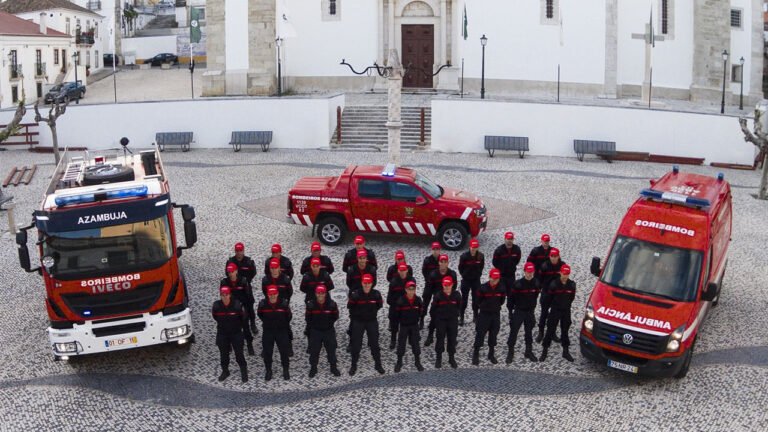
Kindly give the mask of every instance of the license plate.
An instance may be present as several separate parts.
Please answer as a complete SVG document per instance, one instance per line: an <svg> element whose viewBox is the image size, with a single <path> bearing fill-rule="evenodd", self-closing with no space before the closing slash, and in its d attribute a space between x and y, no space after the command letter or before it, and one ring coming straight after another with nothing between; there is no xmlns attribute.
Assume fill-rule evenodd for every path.
<svg viewBox="0 0 768 432"><path fill-rule="evenodd" d="M126 345L137 344L137 337L129 337L125 338L115 339L105 341L105 346L108 348L113 347L117 347Z"/></svg>
<svg viewBox="0 0 768 432"><path fill-rule="evenodd" d="M632 373L638 373L638 367L618 362L610 360L608 362L608 366L613 368Z"/></svg>

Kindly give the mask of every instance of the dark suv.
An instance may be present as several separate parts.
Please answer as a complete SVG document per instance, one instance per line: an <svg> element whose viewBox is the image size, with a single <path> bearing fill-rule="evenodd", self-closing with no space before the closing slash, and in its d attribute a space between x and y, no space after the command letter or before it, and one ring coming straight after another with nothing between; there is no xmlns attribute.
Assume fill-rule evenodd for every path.
<svg viewBox="0 0 768 432"><path fill-rule="evenodd" d="M115 57L114 54L103 54L103 62L104 66L113 66L113 62L115 61ZM114 64L119 66L120 62L119 58L117 58L117 59L117 63Z"/></svg>
<svg viewBox="0 0 768 432"><path fill-rule="evenodd" d="M44 102L47 104L55 102L69 102L70 100L74 100L82 98L87 90L81 82L64 82L66 83L57 84L52 87L44 97Z"/></svg>
<svg viewBox="0 0 768 432"><path fill-rule="evenodd" d="M178 58L176 55L169 53L161 53L151 58L144 60L144 64L149 63L153 66L159 66L164 63L168 63L172 65L179 63Z"/></svg>

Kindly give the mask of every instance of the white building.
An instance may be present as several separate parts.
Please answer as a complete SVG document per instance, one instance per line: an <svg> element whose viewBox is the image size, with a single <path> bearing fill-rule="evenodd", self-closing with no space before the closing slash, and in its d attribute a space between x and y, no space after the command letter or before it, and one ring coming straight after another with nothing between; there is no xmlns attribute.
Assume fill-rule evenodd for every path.
<svg viewBox="0 0 768 432"><path fill-rule="evenodd" d="M11 107L22 98L22 90L26 96L26 101L31 102L36 98L43 96L44 89L56 78L62 69L67 68L63 60L74 50L74 42L71 36L46 27L17 17L13 15L0 11L0 81L0 109Z"/></svg>

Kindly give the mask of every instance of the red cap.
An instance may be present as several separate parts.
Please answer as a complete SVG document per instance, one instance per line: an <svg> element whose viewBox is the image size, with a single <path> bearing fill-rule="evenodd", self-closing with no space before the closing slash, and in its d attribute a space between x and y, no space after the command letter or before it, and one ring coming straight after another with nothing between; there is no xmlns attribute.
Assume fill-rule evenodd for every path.
<svg viewBox="0 0 768 432"><path fill-rule="evenodd" d="M514 239L514 233L510 232L506 232L505 235L505 239Z"/></svg>
<svg viewBox="0 0 768 432"><path fill-rule="evenodd" d="M310 264L313 265L320 265L321 263L321 261L319 257L313 257L311 260Z"/></svg>
<svg viewBox="0 0 768 432"><path fill-rule="evenodd" d="M281 252L282 250L282 248L280 244L273 244L271 247L271 251L274 252Z"/></svg>
<svg viewBox="0 0 768 432"><path fill-rule="evenodd" d="M408 281L405 286L407 288L412 287L410 286L416 287L416 283L413 281Z"/></svg>
<svg viewBox="0 0 768 432"><path fill-rule="evenodd" d="M234 250L237 251L243 251L244 249L244 244L240 242L239 242L234 245Z"/></svg>
<svg viewBox="0 0 768 432"><path fill-rule="evenodd" d="M220 294L230 294L231 292L231 291L230 287L226 286L222 286L221 288L220 286Z"/></svg>
<svg viewBox="0 0 768 432"><path fill-rule="evenodd" d="M269 285L267 288L267 295L278 294L278 289L276 285Z"/></svg>
<svg viewBox="0 0 768 432"><path fill-rule="evenodd" d="M366 274L362 276L362 283L373 283L373 276L369 274Z"/></svg>
<svg viewBox="0 0 768 432"><path fill-rule="evenodd" d="M274 258L269 261L269 268L279 268L280 266L280 260Z"/></svg>
<svg viewBox="0 0 768 432"><path fill-rule="evenodd" d="M439 255L438 261L449 261L449 259L448 255L444 254L440 254L442 255Z"/></svg>
<svg viewBox="0 0 768 432"><path fill-rule="evenodd" d="M563 275L570 275L571 271L571 270L570 266L566 265L562 265L560 269L560 273Z"/></svg>
<svg viewBox="0 0 768 432"><path fill-rule="evenodd" d="M475 248L479 247L480 245L479 241L477 239L474 239L470 240L469 246Z"/></svg>
<svg viewBox="0 0 768 432"><path fill-rule="evenodd" d="M530 262L526 262L524 266L524 271L527 272L534 272L535 270L535 266L534 264Z"/></svg>
<svg viewBox="0 0 768 432"><path fill-rule="evenodd" d="M403 251L397 251L395 254L395 259L405 259L405 255Z"/></svg>
<svg viewBox="0 0 768 432"><path fill-rule="evenodd" d="M495 268L492 268L489 273L489 277L493 279L498 278L502 275L501 274L499 270Z"/></svg>
<svg viewBox="0 0 768 432"><path fill-rule="evenodd" d="M543 234L541 237L541 241L544 242L549 242L550 240L550 236L547 234Z"/></svg>
<svg viewBox="0 0 768 432"><path fill-rule="evenodd" d="M359 235L355 237L354 242L356 244L364 244L365 242L364 237L360 235Z"/></svg>
<svg viewBox="0 0 768 432"><path fill-rule="evenodd" d="M324 285L320 284L319 286L318 284L315 290L316 293L326 293L327 291L326 287Z"/></svg>
<svg viewBox="0 0 768 432"><path fill-rule="evenodd" d="M442 285L444 286L448 286L453 284L453 279L451 276L447 276L442 279Z"/></svg>
<svg viewBox="0 0 768 432"><path fill-rule="evenodd" d="M357 257L367 257L367 251L364 249L359 249L357 252Z"/></svg>
<svg viewBox="0 0 768 432"><path fill-rule="evenodd" d="M407 271L408 269L408 265L404 262L398 264L398 271Z"/></svg>
<svg viewBox="0 0 768 432"><path fill-rule="evenodd" d="M321 244L318 242L313 242L311 246L311 251L320 251L321 249Z"/></svg>
<svg viewBox="0 0 768 432"><path fill-rule="evenodd" d="M433 242L431 245L431 249L441 249L441 246L439 242Z"/></svg>
<svg viewBox="0 0 768 432"><path fill-rule="evenodd" d="M551 257L555 256L559 256L560 254L560 253L559 249L555 248L551 248L550 251L549 256Z"/></svg>
<svg viewBox="0 0 768 432"><path fill-rule="evenodd" d="M238 270L238 269L237 265L233 263L229 263L228 265L227 263L226 270L228 272L232 272Z"/></svg>

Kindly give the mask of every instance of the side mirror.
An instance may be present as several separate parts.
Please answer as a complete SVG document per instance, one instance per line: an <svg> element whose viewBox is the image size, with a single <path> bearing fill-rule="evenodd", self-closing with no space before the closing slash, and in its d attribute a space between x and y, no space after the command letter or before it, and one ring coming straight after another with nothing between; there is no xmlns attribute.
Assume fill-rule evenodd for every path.
<svg viewBox="0 0 768 432"><path fill-rule="evenodd" d="M26 245L22 246L20 245L18 249L19 260L21 268L27 272L31 272L30 256ZM18 234L23 233L21 232L17 234L17 242L18 240Z"/></svg>
<svg viewBox="0 0 768 432"><path fill-rule="evenodd" d="M184 224L185 239L186 243L186 248L190 248L197 242L197 238L196 225L194 221L185 221Z"/></svg>
<svg viewBox="0 0 768 432"><path fill-rule="evenodd" d="M713 301L717 295L718 288L718 284L714 282L709 282L706 287L706 291L702 292L701 299L704 301Z"/></svg>
<svg viewBox="0 0 768 432"><path fill-rule="evenodd" d="M188 207L183 207L181 211L182 213L182 217L185 222L192 221L196 217L194 207L190 206L186 206ZM186 223L185 225L185 232L186 230Z"/></svg>
<svg viewBox="0 0 768 432"><path fill-rule="evenodd" d="M20 246L25 246L26 248L27 240L27 232L23 230L16 232L16 243Z"/></svg>
<svg viewBox="0 0 768 432"><path fill-rule="evenodd" d="M595 276L599 277L600 276L601 266L601 261L599 257L593 257L591 262L590 269L591 273Z"/></svg>
<svg viewBox="0 0 768 432"><path fill-rule="evenodd" d="M415 203L417 205L422 205L427 203L427 200L422 196L418 196L417 198L416 196Z"/></svg>

